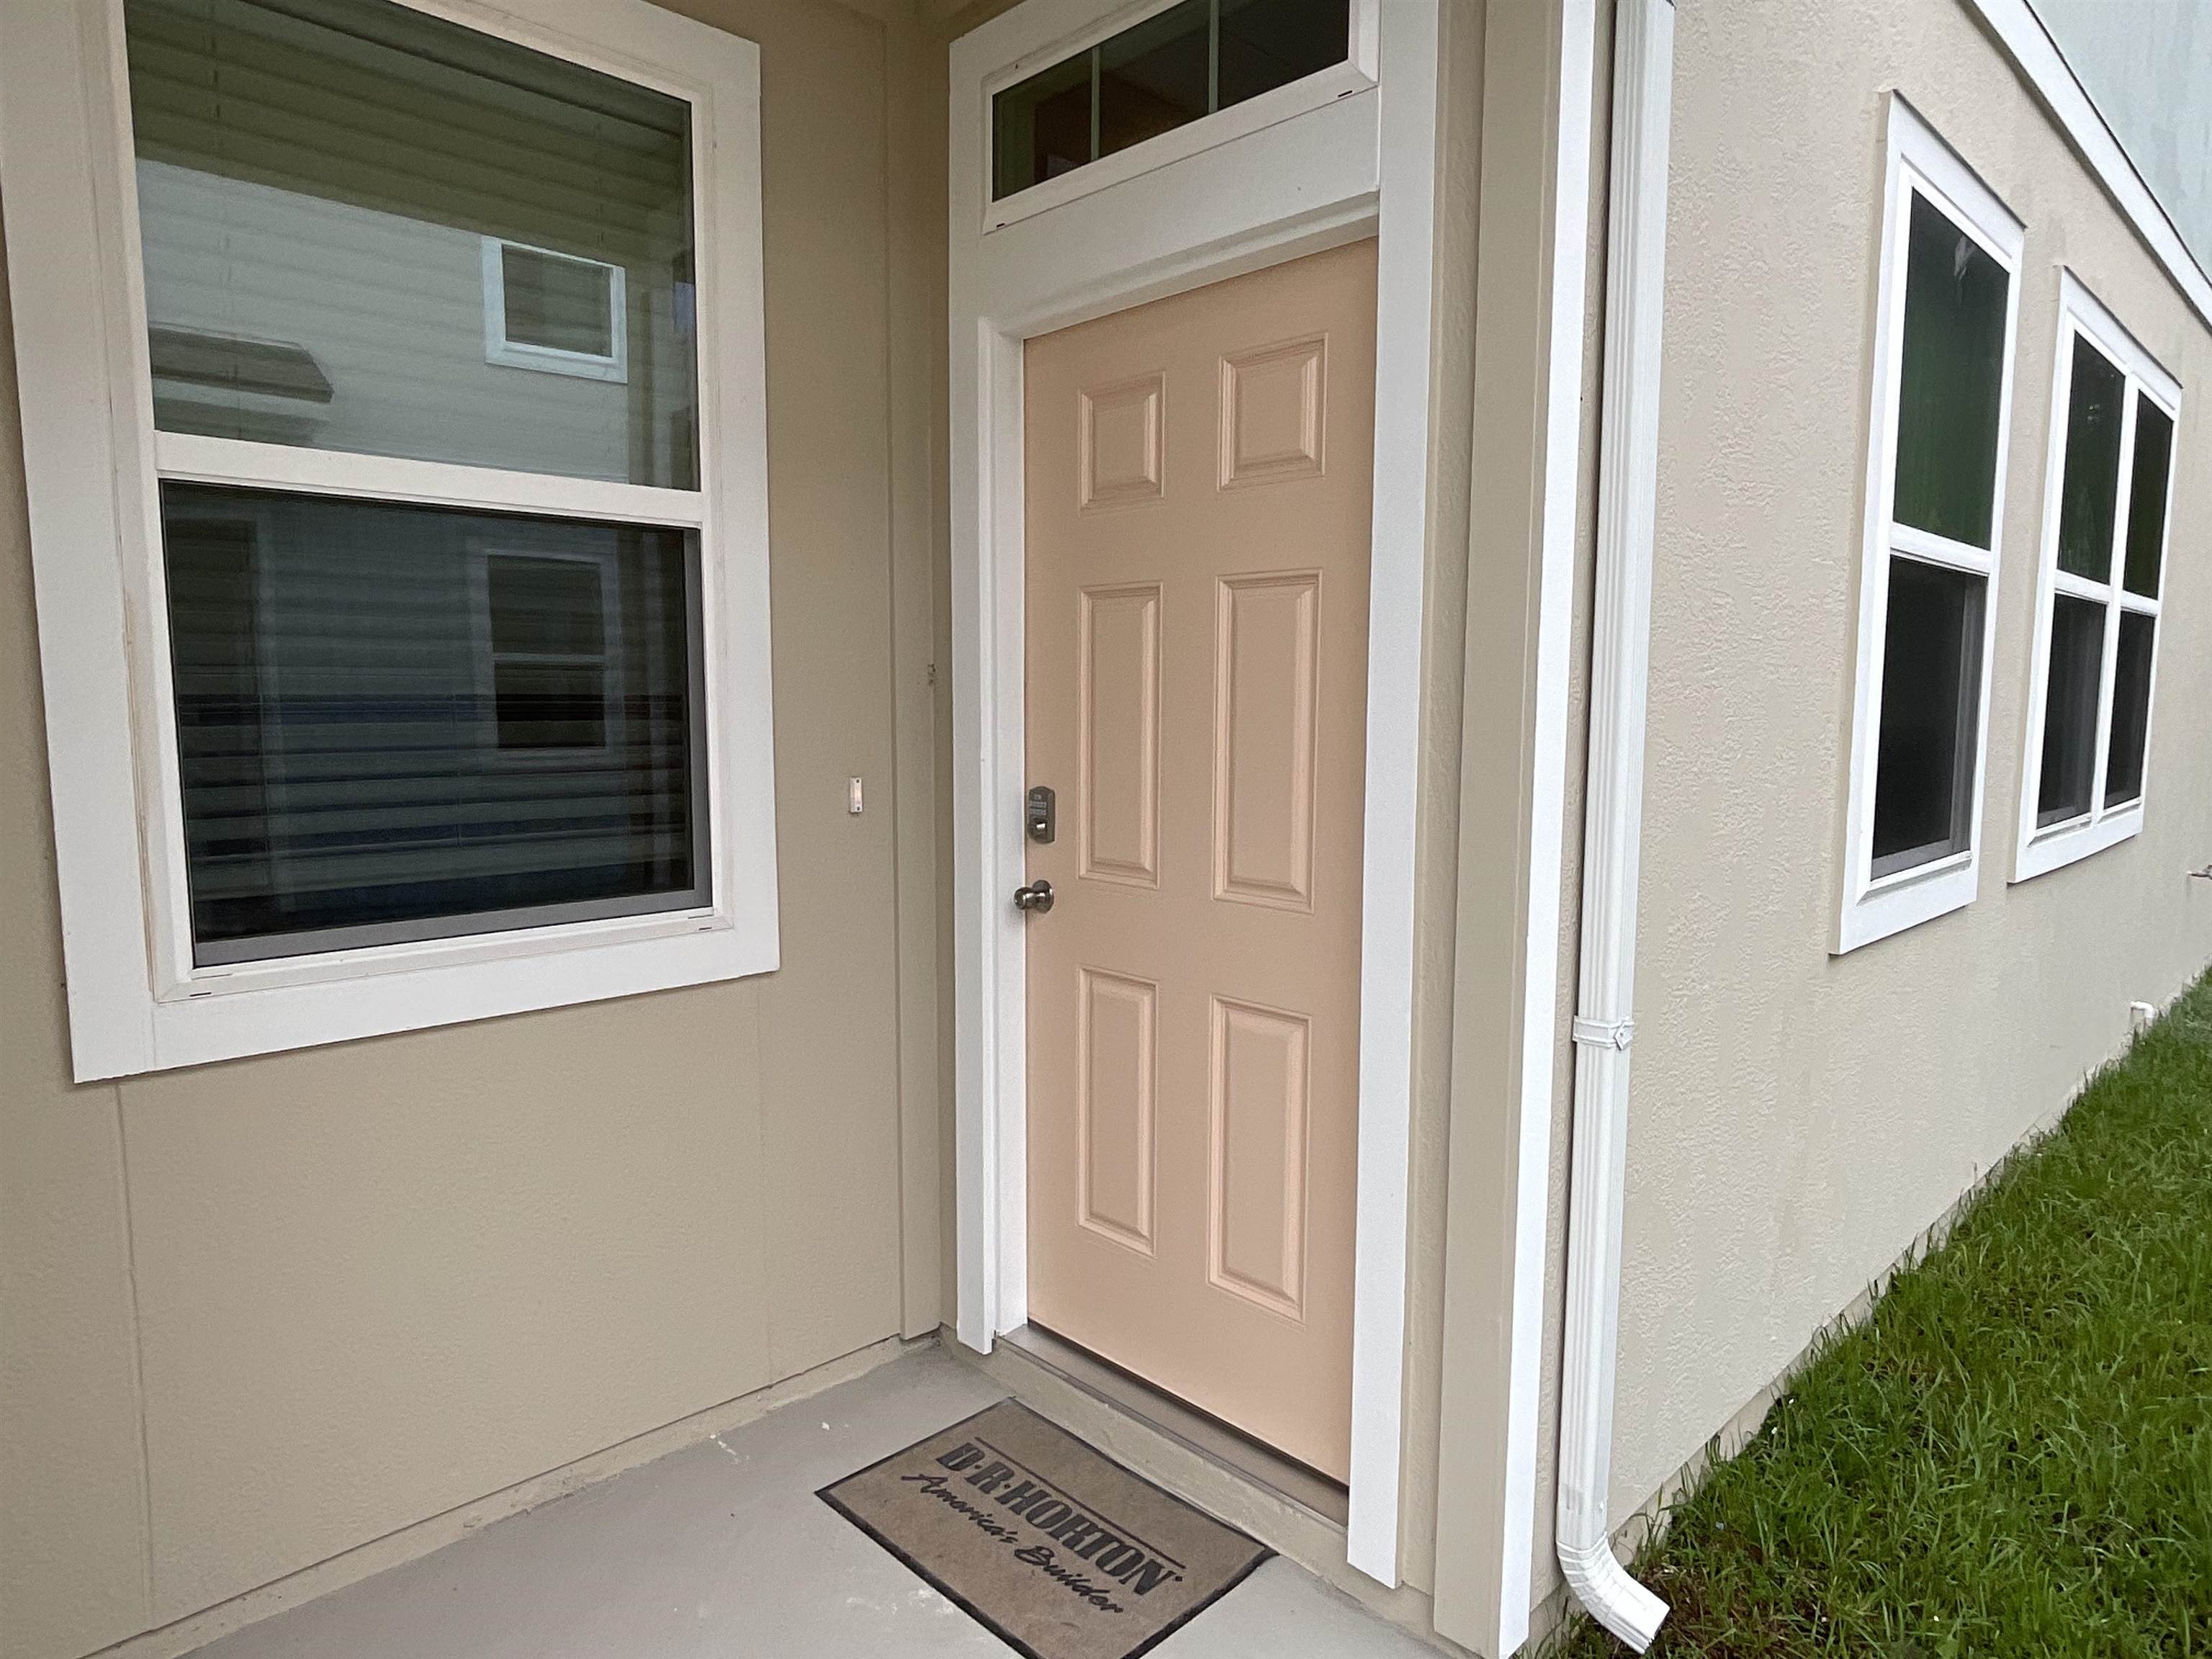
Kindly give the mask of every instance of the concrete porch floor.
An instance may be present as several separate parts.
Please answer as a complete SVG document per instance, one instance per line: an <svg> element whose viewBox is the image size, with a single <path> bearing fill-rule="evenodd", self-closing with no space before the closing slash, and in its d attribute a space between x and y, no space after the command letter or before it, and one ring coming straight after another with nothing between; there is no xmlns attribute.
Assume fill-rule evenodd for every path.
<svg viewBox="0 0 2212 1659"><path fill-rule="evenodd" d="M445 1548L268 1619L198 1650L195 1659L296 1659L340 1653L356 1659L989 1659L1012 1650L814 1497L817 1488L974 1413L1004 1395L988 1377L934 1349L902 1355L860 1378L781 1407L749 1425L501 1521ZM1279 1557L1153 1650L1163 1659L1422 1659L1433 1652Z"/></svg>

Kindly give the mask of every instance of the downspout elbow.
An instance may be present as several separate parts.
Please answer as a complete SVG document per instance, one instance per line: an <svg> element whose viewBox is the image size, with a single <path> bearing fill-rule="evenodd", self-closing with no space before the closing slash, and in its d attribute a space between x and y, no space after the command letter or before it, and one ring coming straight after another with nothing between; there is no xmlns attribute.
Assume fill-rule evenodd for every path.
<svg viewBox="0 0 2212 1659"><path fill-rule="evenodd" d="M1569 1586L1577 1601L1605 1628L1640 1654L1649 1648L1669 1611L1668 1605L1632 1577L1619 1562L1607 1540L1601 1535L1593 1542L1583 1543L1559 1539L1557 1553Z"/></svg>

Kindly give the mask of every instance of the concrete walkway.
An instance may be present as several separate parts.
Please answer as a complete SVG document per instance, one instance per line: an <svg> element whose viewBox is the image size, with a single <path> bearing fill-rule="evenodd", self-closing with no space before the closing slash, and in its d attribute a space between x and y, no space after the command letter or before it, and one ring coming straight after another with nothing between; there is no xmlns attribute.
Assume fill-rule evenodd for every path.
<svg viewBox="0 0 2212 1659"><path fill-rule="evenodd" d="M1012 1650L815 1498L817 1487L986 1407L1002 1392L979 1373L931 1350L904 1356L857 1380L781 1408L744 1427L492 1525L442 1550L270 1619L199 1650L199 1659L1000 1659ZM1274 1559L1152 1651L1162 1659L1432 1659L1433 1650L1379 1621L1286 1560Z"/></svg>

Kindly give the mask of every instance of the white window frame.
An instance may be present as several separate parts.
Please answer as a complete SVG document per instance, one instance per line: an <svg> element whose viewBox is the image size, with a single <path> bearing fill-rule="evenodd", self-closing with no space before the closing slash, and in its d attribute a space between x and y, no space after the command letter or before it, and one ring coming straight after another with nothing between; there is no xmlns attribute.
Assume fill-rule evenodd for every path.
<svg viewBox="0 0 2212 1659"><path fill-rule="evenodd" d="M398 2L686 100L691 106L702 487L679 490L156 432L152 404L121 0L53 0L0 9L0 172L21 401L41 416L23 428L74 1072L83 1081L761 973L779 963L769 661L764 353L761 249L758 49L750 43L639 0ZM713 901L699 908L198 968L193 963L156 491L162 478L693 528L701 537L704 744Z"/></svg>
<svg viewBox="0 0 2212 1659"><path fill-rule="evenodd" d="M485 361L492 364L610 382L627 383L627 343L626 271L620 264L515 240L486 235L482 238ZM512 250L591 267L607 274L611 352L603 354L580 352L509 338L507 330L504 272L506 254Z"/></svg>
<svg viewBox="0 0 2212 1659"><path fill-rule="evenodd" d="M2002 550L2024 226L1997 197L1899 95L1891 94L1875 343L1843 893L1834 953L1842 954L1969 904L1977 894L1980 872L1991 679ZM1993 258L2008 275L1990 544L1986 550L1895 522L1893 514L1911 204L1915 194L1930 204ZM1890 568L1898 555L1977 575L1985 582L1968 848L1911 868L1877 877L1873 872L1872 843Z"/></svg>
<svg viewBox="0 0 2212 1659"><path fill-rule="evenodd" d="M2165 630L2160 619L2167 580L2175 477L2179 457L2179 384L2123 326L2070 270L2062 270L2032 672L2013 882L2021 882L2081 860L2140 834L2150 788L2149 726L2155 718L2157 664ZM2101 353L2124 377L2111 580L2102 584L2062 570L2058 564L2060 517L2069 428L2071 374L2077 337ZM2044 828L2038 822L2055 599L2063 594L2100 605L2106 611L2089 812ZM2142 787L2131 800L2108 808L2105 798L2121 612L2147 615L2154 621ZM2131 510L2138 395L2147 398L2176 425L2161 524L2159 596L2147 599L2125 588L2126 536Z"/></svg>

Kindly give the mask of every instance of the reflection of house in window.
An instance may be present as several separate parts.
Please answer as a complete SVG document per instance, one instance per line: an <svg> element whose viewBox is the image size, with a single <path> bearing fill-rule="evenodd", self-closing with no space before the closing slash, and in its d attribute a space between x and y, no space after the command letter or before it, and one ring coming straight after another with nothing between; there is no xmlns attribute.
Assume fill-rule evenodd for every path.
<svg viewBox="0 0 2212 1659"><path fill-rule="evenodd" d="M628 380L627 323L624 270L617 264L486 236L482 240L485 309L485 359L491 363L611 381Z"/></svg>
<svg viewBox="0 0 2212 1659"><path fill-rule="evenodd" d="M592 556L488 552L484 556L482 587L493 745L500 752L545 754L607 750L617 738L620 708L610 663L618 659L618 592L611 565Z"/></svg>
<svg viewBox="0 0 2212 1659"><path fill-rule="evenodd" d="M149 330L152 388L161 427L167 429L232 435L276 442L307 442L329 417L334 387L313 353L297 343L242 337L198 329L156 324Z"/></svg>
<svg viewBox="0 0 2212 1659"><path fill-rule="evenodd" d="M259 527L254 520L217 514L171 522L167 563L169 616L178 744L193 902L202 914L234 901L240 892L265 884L270 817L260 597Z"/></svg>

